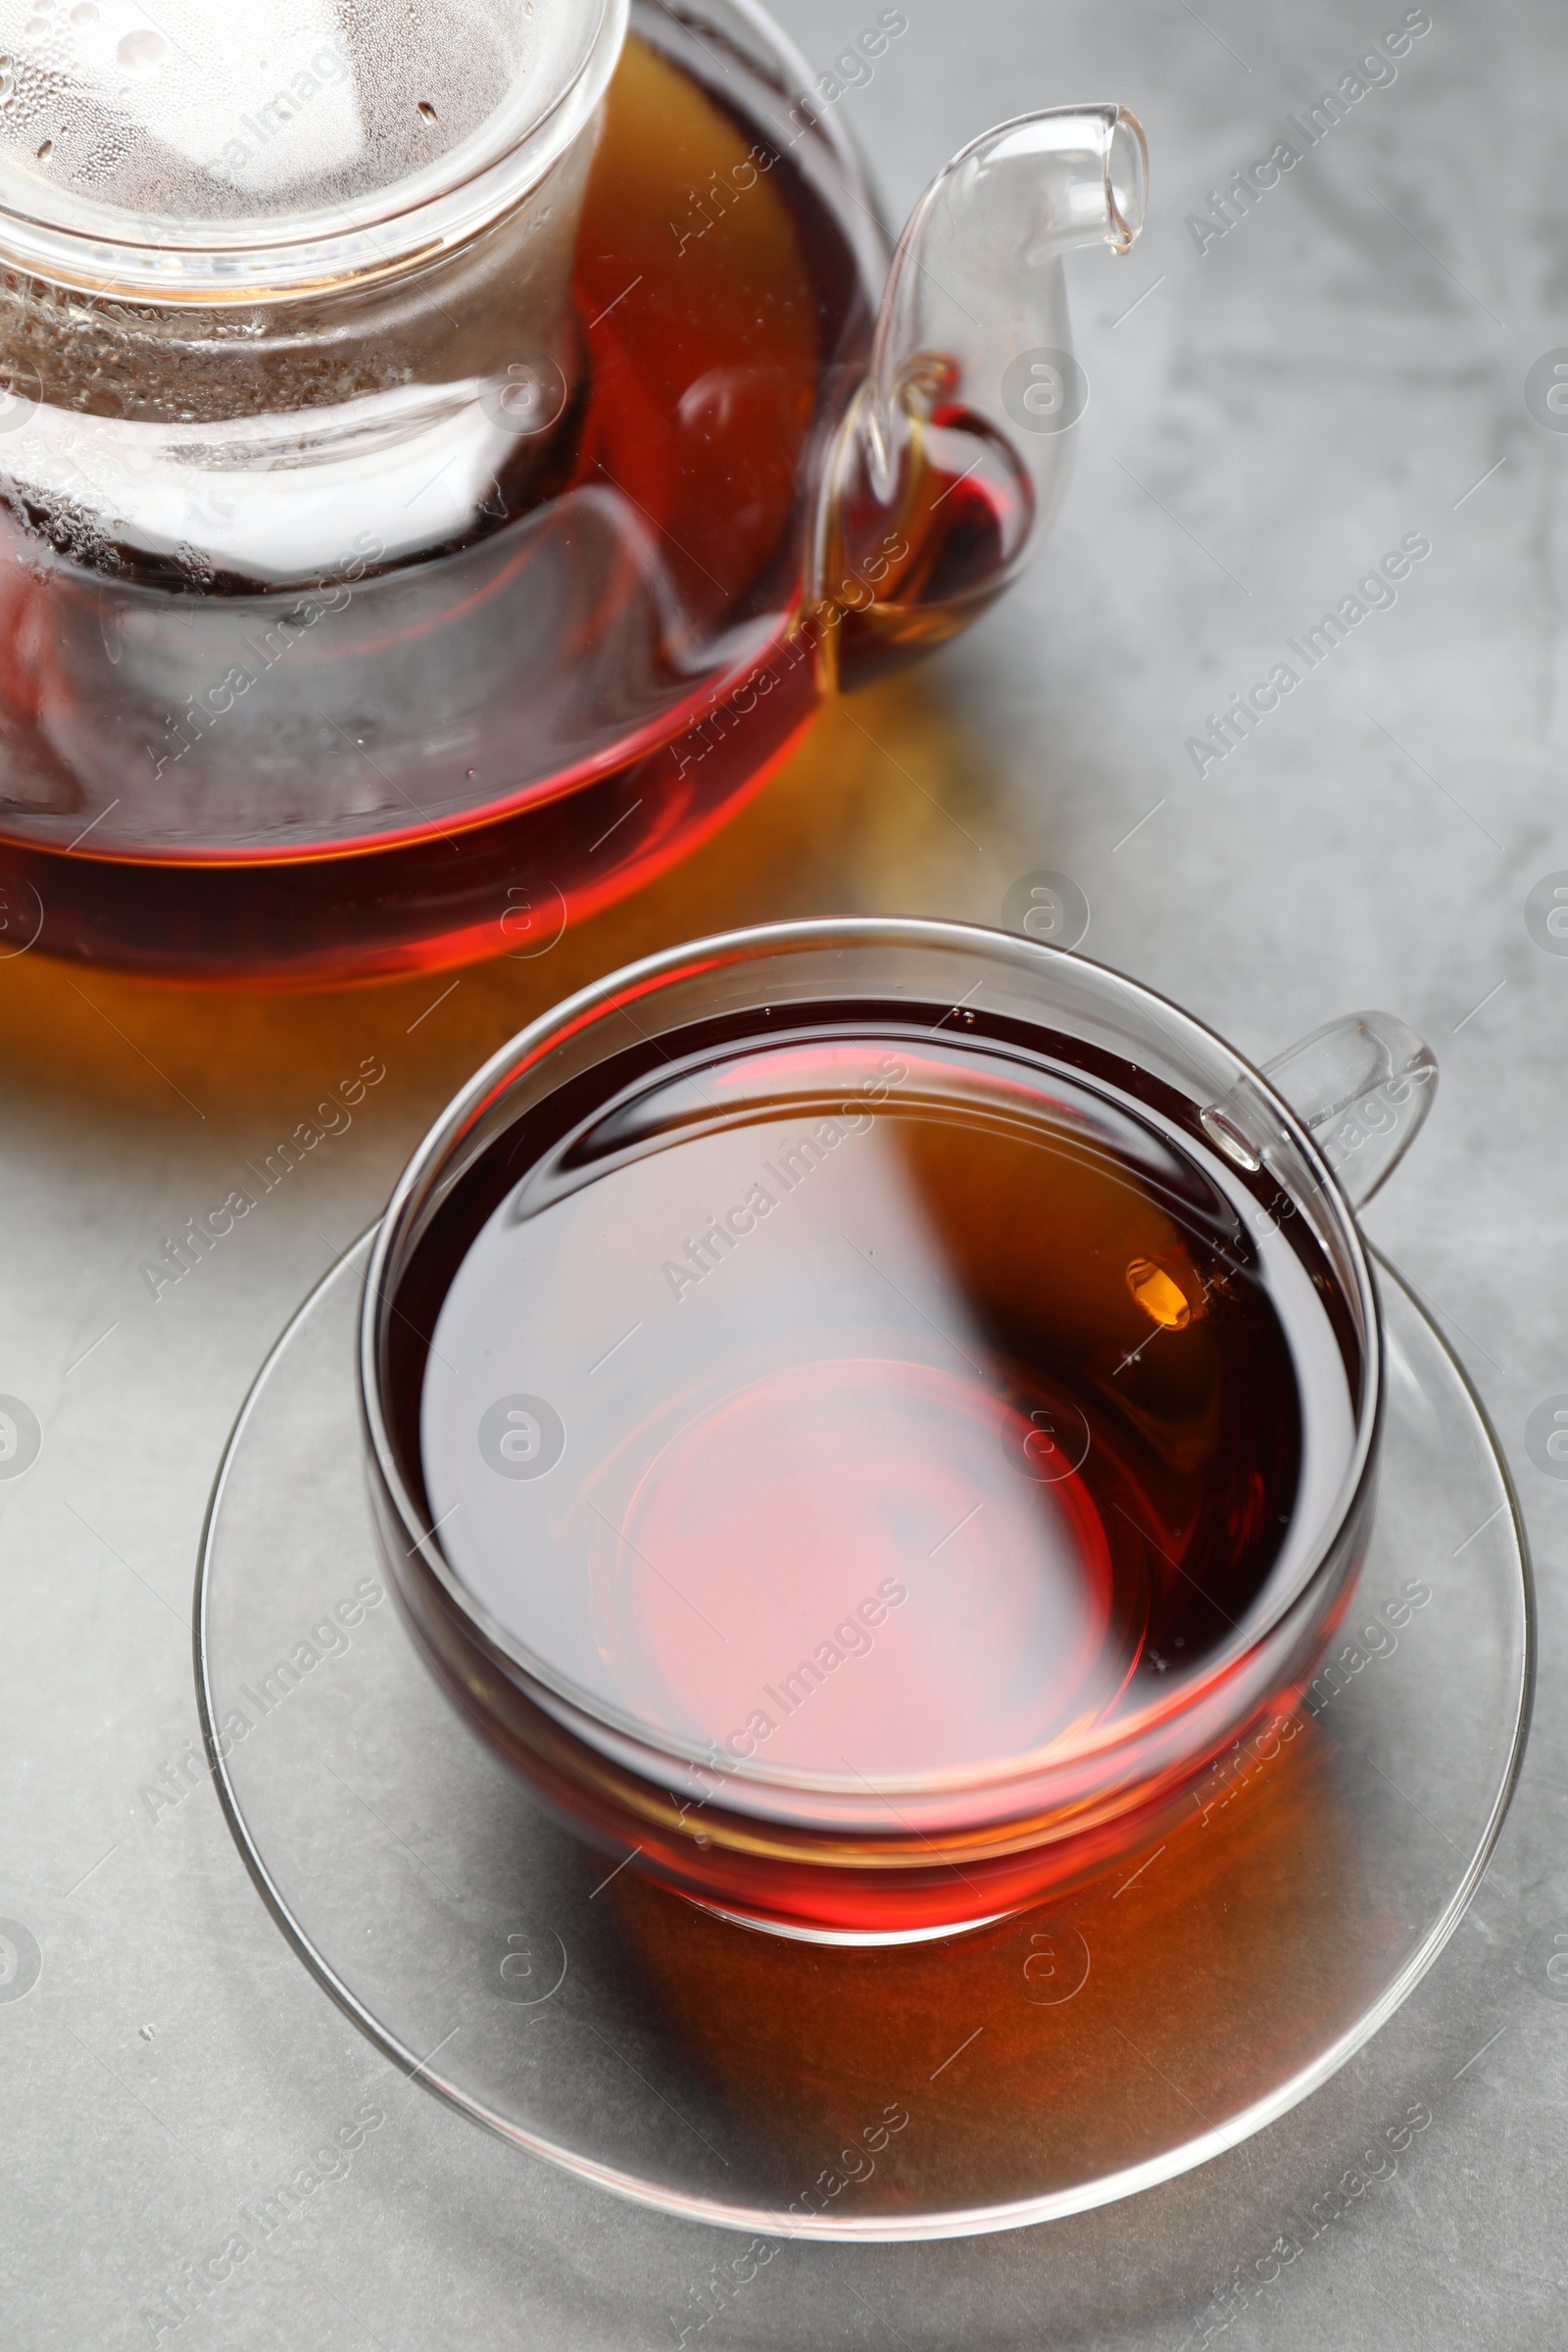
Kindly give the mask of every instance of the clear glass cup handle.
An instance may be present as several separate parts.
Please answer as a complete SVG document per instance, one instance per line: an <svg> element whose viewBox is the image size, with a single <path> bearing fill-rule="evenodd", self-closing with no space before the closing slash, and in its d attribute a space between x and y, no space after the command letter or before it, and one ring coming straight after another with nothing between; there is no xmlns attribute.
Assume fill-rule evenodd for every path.
<svg viewBox="0 0 1568 2352"><path fill-rule="evenodd" d="M1350 1205L1357 1209L1372 1198L1401 1159L1426 1119L1436 1093L1438 1066L1434 1053L1406 1023L1385 1012L1366 1011L1330 1022L1262 1065L1263 1074L1308 1129Z"/></svg>

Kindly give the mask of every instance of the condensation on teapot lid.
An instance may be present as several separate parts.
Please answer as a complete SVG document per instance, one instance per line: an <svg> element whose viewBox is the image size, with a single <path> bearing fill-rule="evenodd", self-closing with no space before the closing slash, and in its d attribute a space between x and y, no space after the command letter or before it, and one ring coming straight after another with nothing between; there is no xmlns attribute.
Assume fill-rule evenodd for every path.
<svg viewBox="0 0 1568 2352"><path fill-rule="evenodd" d="M0 0L0 255L72 284L112 286L181 302L251 300L382 268L461 240L525 193L586 124L612 71L625 30L626 0Z"/></svg>

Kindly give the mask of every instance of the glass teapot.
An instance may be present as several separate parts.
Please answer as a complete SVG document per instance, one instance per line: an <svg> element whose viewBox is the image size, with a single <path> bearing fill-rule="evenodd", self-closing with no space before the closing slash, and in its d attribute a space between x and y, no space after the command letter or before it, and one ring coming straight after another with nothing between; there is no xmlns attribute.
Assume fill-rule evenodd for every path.
<svg viewBox="0 0 1568 2352"><path fill-rule="evenodd" d="M964 148L922 196L893 255L833 107L844 82L812 73L752 0L251 0L232 16L189 0L0 0L0 864L8 944L188 978L316 982L537 950L695 845L759 785L835 685L858 683L961 629L1009 583L1059 503L1085 382L1071 355L1060 256L1079 244L1128 248L1143 221L1147 156L1137 120L1109 104L1026 115ZM908 21L889 7L839 66L866 76Z"/></svg>

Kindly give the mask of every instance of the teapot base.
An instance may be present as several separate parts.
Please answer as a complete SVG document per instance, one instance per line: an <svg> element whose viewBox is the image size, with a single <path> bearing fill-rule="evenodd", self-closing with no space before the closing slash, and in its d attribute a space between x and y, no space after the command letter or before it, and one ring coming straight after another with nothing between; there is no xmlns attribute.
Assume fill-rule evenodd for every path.
<svg viewBox="0 0 1568 2352"><path fill-rule="evenodd" d="M98 856L0 835L0 926L10 953L31 949L69 961L109 965L149 979L215 987L303 990L364 984L498 957L527 960L556 947L566 930L654 880L700 847L764 788L813 718L819 702L810 664L798 645L764 667L776 686L742 717L731 695L676 738L604 771L501 812L296 858Z"/></svg>

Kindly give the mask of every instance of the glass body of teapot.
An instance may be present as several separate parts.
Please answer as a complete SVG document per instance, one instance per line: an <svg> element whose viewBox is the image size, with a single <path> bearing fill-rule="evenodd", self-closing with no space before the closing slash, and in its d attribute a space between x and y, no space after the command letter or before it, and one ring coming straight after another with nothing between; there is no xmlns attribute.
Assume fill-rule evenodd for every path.
<svg viewBox="0 0 1568 2352"><path fill-rule="evenodd" d="M754 790L834 684L852 684L955 633L1008 584L1059 501L1084 386L1070 350L1060 254L1091 241L1126 250L1144 214L1143 134L1111 105L1030 115L973 143L936 178L891 256L827 92L751 0L261 0L216 20L203 0L163 0L155 22L131 0L0 0L0 909L7 944L185 977L313 982L545 948L566 923L663 870ZM906 24L894 7L863 37L880 56Z"/></svg>

